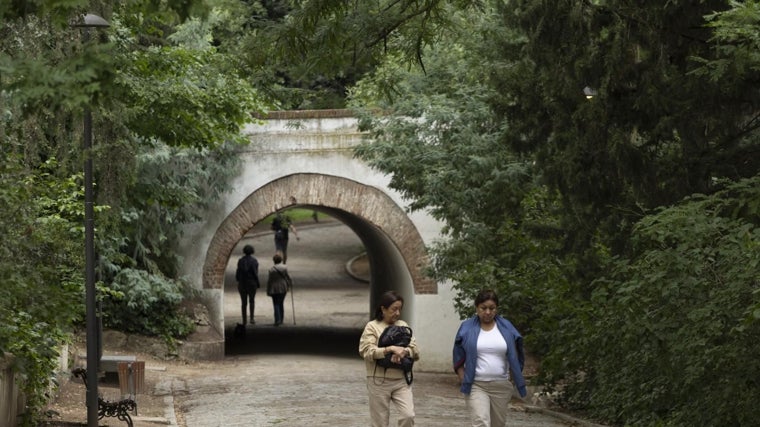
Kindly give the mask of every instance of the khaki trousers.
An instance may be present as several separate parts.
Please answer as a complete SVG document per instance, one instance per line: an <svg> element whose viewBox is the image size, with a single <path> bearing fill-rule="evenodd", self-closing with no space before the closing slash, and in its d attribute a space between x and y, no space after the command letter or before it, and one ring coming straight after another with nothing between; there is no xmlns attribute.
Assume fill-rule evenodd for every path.
<svg viewBox="0 0 760 427"><path fill-rule="evenodd" d="M371 377L367 377L367 386L369 398L369 404L371 423L371 427L388 427L390 416L390 402L393 402L398 412L398 427L410 427L414 426L414 419L415 415L412 390L410 385L407 385L405 379L392 379Z"/></svg>
<svg viewBox="0 0 760 427"><path fill-rule="evenodd" d="M466 402L469 409L472 425L474 427L504 427L507 421L508 405L511 399L513 388L512 382L505 380L503 381L474 381L470 395L465 395Z"/></svg>

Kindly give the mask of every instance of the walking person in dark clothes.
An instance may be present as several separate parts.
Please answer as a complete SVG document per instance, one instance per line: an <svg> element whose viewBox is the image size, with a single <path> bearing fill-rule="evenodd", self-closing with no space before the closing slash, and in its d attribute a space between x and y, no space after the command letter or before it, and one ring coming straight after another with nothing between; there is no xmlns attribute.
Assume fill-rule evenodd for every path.
<svg viewBox="0 0 760 427"><path fill-rule="evenodd" d="M297 232L291 221L290 217L282 214L282 212L278 212L276 216L272 221L271 228L274 232L275 250L281 255L283 264L287 264L287 250L289 238L289 232L292 231L298 241L300 239L297 234Z"/></svg>
<svg viewBox="0 0 760 427"><path fill-rule="evenodd" d="M245 255L238 260L236 274L236 278L241 299L242 324L245 325L247 320L247 306L250 305L250 324L255 324L254 318L255 298L256 291L260 286L258 275L258 270L259 264L256 258L253 257L254 249L252 245L245 245L243 251Z"/></svg>

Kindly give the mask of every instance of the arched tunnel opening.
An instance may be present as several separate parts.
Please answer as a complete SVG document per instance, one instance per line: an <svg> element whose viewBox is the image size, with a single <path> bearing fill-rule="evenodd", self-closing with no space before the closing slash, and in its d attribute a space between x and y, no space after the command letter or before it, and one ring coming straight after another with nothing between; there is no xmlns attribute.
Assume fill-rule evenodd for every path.
<svg viewBox="0 0 760 427"><path fill-rule="evenodd" d="M273 265L272 257L275 253L274 234L267 219L260 221L244 234L230 254L224 276L224 313L225 355L260 354L304 354L358 357L358 343L363 327L372 316L379 296L387 290L395 290L405 298L404 319L413 323L414 288L412 277L400 251L387 234L365 219L344 210L323 206L302 204L288 206L286 212L297 209L322 213L317 221L310 218L294 222L297 235L291 234L289 239L287 269L293 280L293 289L286 295L284 323L275 327L272 300L266 293L268 271ZM235 328L242 322L241 303L235 279L236 264L246 244L253 245L259 265L259 280L262 286L256 291L254 317L255 324L246 324L243 336Z"/></svg>

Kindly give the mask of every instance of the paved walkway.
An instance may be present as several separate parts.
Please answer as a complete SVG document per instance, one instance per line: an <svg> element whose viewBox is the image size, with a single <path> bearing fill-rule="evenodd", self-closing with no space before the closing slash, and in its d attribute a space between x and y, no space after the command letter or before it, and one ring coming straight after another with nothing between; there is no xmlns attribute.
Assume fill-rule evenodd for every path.
<svg viewBox="0 0 760 427"><path fill-rule="evenodd" d="M256 301L256 325L249 326L245 338L228 337L225 360L215 362L187 362L161 360L135 350L118 334L105 334L105 353L138 354L139 359L146 359L146 394L138 397L138 416L134 417L135 427L154 427L162 425L189 427L265 426L291 427L312 426L360 427L369 425L368 407L364 365L357 352L358 339L369 316L369 285L346 274L345 262L363 250L361 242L347 227L339 223L299 228L300 241L291 240L288 266L295 281L294 300L287 296L285 324L279 327L270 326L273 320L271 302L263 290L258 293ZM468 426L465 404L453 374L415 372L414 391L418 427ZM234 251L228 269L225 290L225 322L229 334L239 320L239 298L234 286L234 264L245 243L254 244L263 273L271 266L272 236L268 234L247 236ZM518 427L553 427L589 424L532 406L518 399L513 399L510 425ZM65 385L55 410L62 413L60 420L86 422L83 386L75 381ZM104 385L99 389L105 397L117 396L118 389ZM100 425L124 425L111 417ZM293 306L297 310L293 325ZM146 350L144 339L140 349Z"/></svg>
<svg viewBox="0 0 760 427"><path fill-rule="evenodd" d="M363 362L357 358L319 355L296 355L269 354L228 358L222 363L194 366L192 375L183 372L181 376L168 375L180 424L188 427L243 426L306 426L359 427L369 425L367 395ZM454 375L416 373L413 386L417 414L416 425L434 427L468 426L468 422L463 399L459 392ZM529 412L525 405L515 401L511 415L511 427L554 427L572 425L564 420L548 414ZM395 412L391 424L395 426Z"/></svg>

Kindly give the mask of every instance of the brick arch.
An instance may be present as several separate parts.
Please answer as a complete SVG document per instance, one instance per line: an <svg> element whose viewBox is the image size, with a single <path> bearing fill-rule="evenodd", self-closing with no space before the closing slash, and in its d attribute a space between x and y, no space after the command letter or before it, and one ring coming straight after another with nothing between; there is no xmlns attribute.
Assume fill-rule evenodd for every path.
<svg viewBox="0 0 760 427"><path fill-rule="evenodd" d="M423 273L430 263L422 238L414 225L403 210L387 195L378 189L349 179L324 174L298 173L277 179L256 190L238 205L219 226L210 243L203 268L203 289L223 289L225 269L233 249L243 236L256 224L277 210L291 206L306 205L329 208L345 212L364 221L384 234L395 246L401 255L412 279L414 294L437 294L437 283Z"/></svg>

